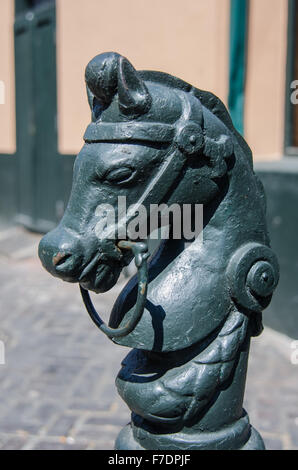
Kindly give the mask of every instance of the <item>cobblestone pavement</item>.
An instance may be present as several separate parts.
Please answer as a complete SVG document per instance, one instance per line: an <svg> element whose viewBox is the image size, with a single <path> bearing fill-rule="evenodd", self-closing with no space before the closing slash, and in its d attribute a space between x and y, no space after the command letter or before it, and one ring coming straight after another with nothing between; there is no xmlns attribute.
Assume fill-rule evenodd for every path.
<svg viewBox="0 0 298 470"><path fill-rule="evenodd" d="M12 228L0 232L0 284L1 300L0 323L0 340L5 344L5 365L0 365L0 449L112 449L114 440L122 426L130 420L128 410L116 393L114 382L121 360L127 353L127 349L115 345L97 330L83 308L77 285L67 284L53 278L42 269L36 254L39 236L27 232L19 228ZM262 433L268 449L298 449L298 365L292 365L290 359L292 352L290 339L266 328L262 336L253 340L246 391L245 406L250 415L252 424ZM124 280L109 293L96 297L97 308L108 313L113 300L123 285Z"/></svg>

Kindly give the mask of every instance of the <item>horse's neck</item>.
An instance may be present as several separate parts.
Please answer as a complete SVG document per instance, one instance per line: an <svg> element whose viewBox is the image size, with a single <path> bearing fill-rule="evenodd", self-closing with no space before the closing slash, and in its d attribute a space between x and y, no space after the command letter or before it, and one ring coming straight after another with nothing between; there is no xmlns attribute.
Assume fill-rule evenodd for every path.
<svg viewBox="0 0 298 470"><path fill-rule="evenodd" d="M168 240L163 246L154 265L159 265L158 272L171 268L174 270L182 266L187 269L199 269L201 263L208 265L208 258L213 259L216 253L216 263L212 268L220 270L224 269L233 252L241 245L249 241L258 241L266 244L266 228L264 224L264 209L260 197L258 183L249 165L238 163L237 167L224 179L219 196L204 207L204 224L203 233L184 249L182 241L176 240Z"/></svg>
<svg viewBox="0 0 298 470"><path fill-rule="evenodd" d="M201 313L194 317L190 314L184 319L185 327L191 330L193 321L203 321L204 325L196 325L194 329L201 332L185 343L185 347L192 342L201 340L209 334L214 323L214 328L219 327L219 321L215 322L213 317L224 319L228 313L230 298L226 286L226 268L234 252L244 243L248 241L257 241L264 237L264 226L260 221L263 217L261 206L253 194L258 191L251 167L241 172L238 168L234 179L234 169L221 189L220 196L205 207L205 225L203 231L203 242L200 236L188 246L184 248L182 240L165 240L150 264L149 274L148 299L155 305L159 305L167 314L164 324L164 329L175 327L175 318L181 316L186 300L191 310ZM120 295L113 309L111 317L111 325L118 325L126 313L134 307L137 291L137 281L136 277L129 282ZM151 328L151 318L149 314L140 323L139 328ZM165 338L165 350L173 350L170 339ZM243 196L243 185L251 197ZM131 341L130 345L138 344L138 338ZM210 322L205 319L209 314ZM148 344L148 350L152 347ZM253 203L249 202L253 198Z"/></svg>

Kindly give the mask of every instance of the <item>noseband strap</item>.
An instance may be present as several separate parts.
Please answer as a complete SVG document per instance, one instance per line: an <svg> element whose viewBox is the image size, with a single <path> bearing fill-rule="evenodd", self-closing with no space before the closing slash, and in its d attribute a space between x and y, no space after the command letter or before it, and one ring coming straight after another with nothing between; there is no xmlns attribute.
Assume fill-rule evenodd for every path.
<svg viewBox="0 0 298 470"><path fill-rule="evenodd" d="M128 335L137 325L142 316L145 307L148 284L148 273L147 260L149 256L147 245L145 243L125 241L123 240L118 243L118 247L121 249L125 249L132 250L135 258L135 262L138 272L138 288L137 299L132 316L124 326L114 329L105 324L95 309L91 300L88 290L84 289L80 284L80 289L83 301L88 313L93 321L100 330L110 338L123 337Z"/></svg>

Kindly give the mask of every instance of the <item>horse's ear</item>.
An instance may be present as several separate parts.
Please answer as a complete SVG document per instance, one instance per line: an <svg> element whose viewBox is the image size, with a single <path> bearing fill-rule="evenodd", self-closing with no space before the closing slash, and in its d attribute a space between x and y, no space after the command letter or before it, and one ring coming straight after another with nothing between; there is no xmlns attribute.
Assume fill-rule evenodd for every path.
<svg viewBox="0 0 298 470"><path fill-rule="evenodd" d="M85 74L89 104L91 108L94 104L94 98L105 108L110 104L113 98L118 91L119 106L120 112L129 118L134 118L146 113L150 109L152 100L145 84L139 76L137 72L126 58L114 52L109 52L97 56L92 59L87 66Z"/></svg>
<svg viewBox="0 0 298 470"><path fill-rule="evenodd" d="M148 112L151 106L152 99L145 84L139 76L137 72L128 60L124 57L120 56L119 60L118 79L118 92L119 106L121 113L131 118L135 118Z"/></svg>
<svg viewBox="0 0 298 470"><path fill-rule="evenodd" d="M88 100L89 100L90 91L102 105L106 106L110 104L117 90L118 64L120 55L113 52L99 54L91 60L86 67L85 78L87 86Z"/></svg>

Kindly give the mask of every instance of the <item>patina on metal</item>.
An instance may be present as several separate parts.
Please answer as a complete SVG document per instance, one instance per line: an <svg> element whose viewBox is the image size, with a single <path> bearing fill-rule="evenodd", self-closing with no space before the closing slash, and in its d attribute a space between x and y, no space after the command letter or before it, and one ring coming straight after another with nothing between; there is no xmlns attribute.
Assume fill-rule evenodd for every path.
<svg viewBox="0 0 298 470"><path fill-rule="evenodd" d="M253 170L251 151L245 141L236 131L222 102L212 94L195 88L179 79L163 73L150 71L137 72L127 59L115 53L105 53L94 58L86 67L86 82L92 120L85 133L85 143L75 162L72 193L64 216L58 227L43 238L38 252L45 268L52 274L70 282L79 282L86 307L96 325L116 343L133 348L124 361L116 381L119 393L132 411L131 423L120 432L116 442L116 449L264 449L262 438L250 424L243 402L250 338L262 332L262 310L267 307L278 281L278 263L270 247L266 226L264 190ZM128 206L149 208L150 204L204 204L203 243L197 238L186 246L184 241L171 237L163 242L147 263L147 250L145 240L126 240L112 239L107 235L112 227L106 227L102 234L97 234L98 213L96 209L101 202L117 207L118 196L126 196ZM122 270L134 257L138 268L138 275L128 282L113 307L108 326L104 324L92 305L88 291L105 292L115 285ZM125 227L133 215L128 213L120 222Z"/></svg>

